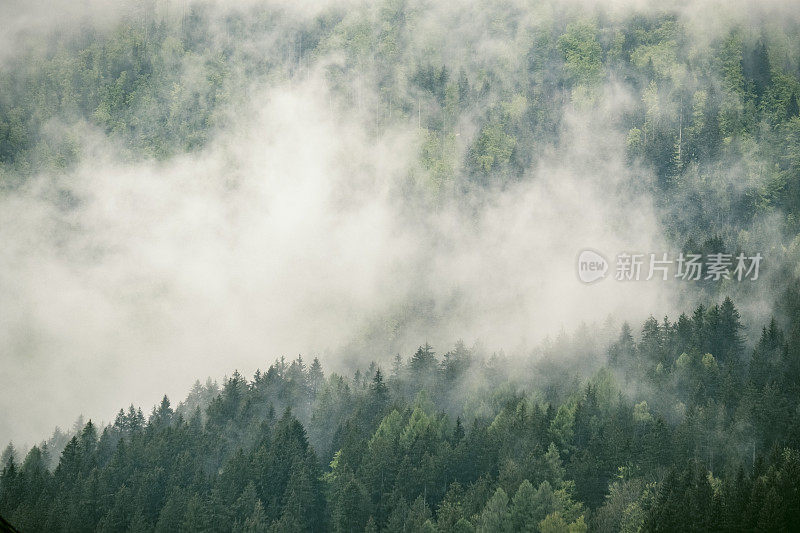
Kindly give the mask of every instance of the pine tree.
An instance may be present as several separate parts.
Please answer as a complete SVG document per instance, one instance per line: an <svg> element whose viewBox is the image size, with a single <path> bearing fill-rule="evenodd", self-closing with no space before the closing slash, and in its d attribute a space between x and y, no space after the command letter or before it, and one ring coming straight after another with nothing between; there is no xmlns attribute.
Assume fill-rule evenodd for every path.
<svg viewBox="0 0 800 533"><path fill-rule="evenodd" d="M61 459L54 473L54 480L57 486L61 487L60 490L67 490L71 489L77 480L78 476L82 469L83 461L82 447L79 443L78 439L75 435L68 443L62 452Z"/></svg>
<svg viewBox="0 0 800 533"><path fill-rule="evenodd" d="M164 395L161 402L158 407L154 409L149 421L149 425L152 427L162 427L169 426L175 413L171 408L169 398L165 395Z"/></svg>
<svg viewBox="0 0 800 533"><path fill-rule="evenodd" d="M537 503L535 499L536 491L529 481L526 478L520 485L512 501L511 510L511 523L514 531L519 532L536 532L538 525L542 518L537 515Z"/></svg>
<svg viewBox="0 0 800 533"><path fill-rule="evenodd" d="M340 487L335 494L336 502L333 511L333 519L334 531L341 533L354 533L363 531L370 516L369 509L369 495L361 483L350 473L345 473L346 479L340 482Z"/></svg>
<svg viewBox="0 0 800 533"><path fill-rule="evenodd" d="M747 79L751 91L755 97L756 101L760 101L771 83L771 74L769 57L765 40L761 39L748 53L743 54L742 63L742 72Z"/></svg>
<svg viewBox="0 0 800 533"><path fill-rule="evenodd" d="M381 415L389 403L389 392L388 388L384 382L380 369L376 369L370 388L371 406L375 415Z"/></svg>
<svg viewBox="0 0 800 533"><path fill-rule="evenodd" d="M393 360L391 373L389 380L389 385L394 395L398 397L404 396L403 376L404 366L402 358L400 354L396 354Z"/></svg>
<svg viewBox="0 0 800 533"><path fill-rule="evenodd" d="M406 525L406 519L409 512L409 507L405 499L401 496L396 502L388 518L385 530L388 533L404 533L409 530Z"/></svg>
<svg viewBox="0 0 800 533"><path fill-rule="evenodd" d="M465 435L465 431L463 425L461 421L461 416L457 417L451 440L453 445L457 445L463 439Z"/></svg>
<svg viewBox="0 0 800 533"><path fill-rule="evenodd" d="M296 459L291 469L290 478L283 499L283 515L290 515L293 522L298 524L303 531L322 531L325 526L325 500L319 481L320 473L318 469L316 458L311 450L307 448L304 459Z"/></svg>
<svg viewBox="0 0 800 533"><path fill-rule="evenodd" d="M424 346L420 346L411 359L410 363L410 367L413 373L418 376L428 375L436 366L436 362L435 355L430 345L427 342Z"/></svg>
<svg viewBox="0 0 800 533"><path fill-rule="evenodd" d="M481 514L476 531L482 533L500 533L513 531L513 525L511 515L508 508L508 497L502 488L498 488L486 504Z"/></svg>
<svg viewBox="0 0 800 533"><path fill-rule="evenodd" d="M409 509L406 518L405 525L408 531L425 531L428 529L426 523L430 521L432 517L431 511L426 502L423 495L419 495Z"/></svg>
<svg viewBox="0 0 800 533"><path fill-rule="evenodd" d="M269 529L269 522L263 506L260 500L257 500L254 505L252 512L249 517L245 520L243 525L240 529L241 533L266 533Z"/></svg>
<svg viewBox="0 0 800 533"><path fill-rule="evenodd" d="M726 297L719 309L719 351L719 359L723 362L738 360L743 350L744 342L741 333L743 329L740 319L740 315L738 311L730 298Z"/></svg>
<svg viewBox="0 0 800 533"><path fill-rule="evenodd" d="M20 491L14 448L12 444L9 444L4 451L3 456L4 462L0 476L0 510L3 513L9 513L14 510L18 506L20 498Z"/></svg>
<svg viewBox="0 0 800 533"><path fill-rule="evenodd" d="M623 366L628 364L630 362L634 352L634 342L630 326L626 321L622 326L619 338L609 349L609 364L613 366L619 365Z"/></svg>
<svg viewBox="0 0 800 533"><path fill-rule="evenodd" d="M159 514L155 529L159 533L165 533L179 531L183 523L187 505L187 498L181 488L173 488Z"/></svg>
<svg viewBox="0 0 800 533"><path fill-rule="evenodd" d="M792 118L800 116L800 106L798 103L798 97L796 92L793 92L788 102L786 115L786 119L791 120Z"/></svg>
<svg viewBox="0 0 800 533"><path fill-rule="evenodd" d="M465 511L464 504L465 492L461 484L457 482L453 482L449 487L437 510L437 525L440 532L445 533L456 530L456 524L461 520L465 518Z"/></svg>
<svg viewBox="0 0 800 533"><path fill-rule="evenodd" d="M324 382L324 373L318 357L314 357L312 364L309 368L308 375L309 383L313 397L316 396L321 389Z"/></svg>
<svg viewBox="0 0 800 533"><path fill-rule="evenodd" d="M409 367L412 379L414 384L418 389L429 388L433 386L436 381L437 360L431 346L427 342L424 346L420 346L410 360Z"/></svg>
<svg viewBox="0 0 800 533"><path fill-rule="evenodd" d="M207 506L204 500L198 493L194 493L188 500L185 513L181 527L179 531L189 533L189 532L206 531L210 529L211 525L211 517L208 512Z"/></svg>

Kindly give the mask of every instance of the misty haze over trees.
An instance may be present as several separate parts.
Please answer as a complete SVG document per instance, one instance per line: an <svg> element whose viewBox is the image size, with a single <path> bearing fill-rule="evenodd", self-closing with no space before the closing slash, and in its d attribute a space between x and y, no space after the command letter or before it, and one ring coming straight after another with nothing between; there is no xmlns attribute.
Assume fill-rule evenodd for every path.
<svg viewBox="0 0 800 533"><path fill-rule="evenodd" d="M461 342L439 357L427 343L406 360L398 355L387 370L373 363L349 376L325 373L319 360L279 360L249 380L237 372L223 382L196 383L188 397L173 409L167 396L147 417L133 406L119 412L114 422L102 428L89 421L70 438L57 458L57 439L32 448L20 462L11 446L4 452L0 507L22 530L115 531L567 531L792 530L799 520L800 428L796 399L800 382L800 339L797 328L789 336L773 321L764 329L753 350L745 352L738 311L728 298L720 306L700 307L674 321L647 319L636 342L627 323L592 370L584 360L596 341L593 334L560 338L524 363L470 349ZM795 288L787 302L800 321L800 292Z"/></svg>
<svg viewBox="0 0 800 533"><path fill-rule="evenodd" d="M421 0L375 2L280 3L144 2L112 10L99 4L1 7L8 28L0 44L0 441L7 445L0 457L0 515L22 531L441 531L793 531L800 525L800 10L789 2L703 2L675 9L635 2L487 2L441 5ZM605 252L760 253L765 259L758 281L578 282L574 254L589 245ZM107 423L81 417L70 430L42 433L65 413L100 412L199 378L186 398L169 393L150 411L131 404Z"/></svg>

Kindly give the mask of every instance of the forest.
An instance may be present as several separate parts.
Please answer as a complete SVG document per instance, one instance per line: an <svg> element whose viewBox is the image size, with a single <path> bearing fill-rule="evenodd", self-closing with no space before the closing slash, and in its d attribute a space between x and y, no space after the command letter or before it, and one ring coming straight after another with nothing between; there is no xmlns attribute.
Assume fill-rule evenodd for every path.
<svg viewBox="0 0 800 533"><path fill-rule="evenodd" d="M163 275L172 258L142 244L165 232L181 243L198 239L184 218L206 216L201 205L138 231L137 220L109 229L103 223L126 212L126 201L146 214L162 213L124 187L99 201L78 177L96 165L105 172L104 152L123 168L160 169L213 152L223 133L238 128L260 91L290 83L325 87L323 107L342 120L342 136L369 147L335 156L380 175L379 154L403 161L383 188L399 222L426 236L419 261L404 271L364 255L390 279L408 277L416 292L328 287L311 275L300 278L314 298L329 288L331 301L352 293L369 318L330 352L257 345L259 371L245 376L231 363L224 378L207 377L182 358L174 365L183 378L198 379L185 398L165 396L152 410L129 404L109 424L83 418L28 447L8 444L0 457L0 516L19 531L70 532L502 532L797 531L800 521L800 9L787 3L738 3L715 23L702 11L577 3L502 1L445 7L426 1L384 0L373 3L332 2L306 9L279 2L249 2L236 9L213 2L139 2L112 18L68 20L38 32L20 32L11 52L0 56L0 313L0 409L12 420L24 418L22 368L44 369L64 343L79 352L131 354L108 347L130 342L118 330L140 326L153 333L135 349L162 343L166 350L200 351L207 327L234 351L241 346L228 306L190 322L160 324L159 317L197 305L190 291L231 292L251 309L272 305L315 334L337 333L278 289L260 292L251 256L235 256L233 283L190 285L192 272L153 278L123 269L127 259ZM533 284L484 276L513 294L499 304L471 286L440 249L488 242L442 238L454 227L484 228L484 215L539 181L555 161L568 161L600 176L595 186L623 205L648 205L661 243L680 253L764 253L764 270L757 282L699 280L666 284L671 297L635 320L603 313L544 333L542 340L522 349L485 343L469 328L485 319L489 328L522 324L516 292L533 291ZM56 318L42 311L38 279L24 268L49 262L65 269L43 270L68 297L97 282L121 285L84 304L98 310L67 328L70 305L59 299ZM246 173L237 153L263 149L236 139L222 157L219 198L259 198ZM336 209L373 191L346 172L349 179L335 182L324 209ZM182 207L163 183L189 172L140 179L165 210ZM258 241L231 238L195 254L210 264ZM208 227L220 235L248 204L238 200ZM623 237L650 231L637 213L621 215ZM517 218L488 217L502 234L517 232ZM102 312L135 304L135 310L99 327ZM356 258L345 270L360 261L361 234L339 250ZM532 300L543 315L561 308L557 299ZM460 330L442 316L473 318ZM292 163L317 156L298 150ZM453 275L452 293L430 289L450 282ZM372 293L393 293L387 305ZM578 182L564 173L563 190ZM128 379L148 381L146 370ZM570 291L590 290L576 280ZM333 312L354 321L362 315Z"/></svg>
<svg viewBox="0 0 800 533"><path fill-rule="evenodd" d="M766 325L752 350L746 351L739 314L731 299L671 320L648 318L635 337L626 323L587 379L581 378L564 354L585 358L584 346L595 335L563 337L517 368L501 354L485 354L460 342L439 357L427 343L407 359L398 355L387 370L373 363L349 376L326 374L317 357L308 365L301 356L289 362L282 358L249 379L236 372L220 384L197 382L188 397L174 408L167 397L146 416L132 405L104 428L89 421L70 438L60 433L17 459L12 446L5 450L0 490L0 511L23 531L545 531L793 531L800 518L800 418L796 403L800 378L800 287L795 286L789 297L795 327L787 334L773 321Z"/></svg>

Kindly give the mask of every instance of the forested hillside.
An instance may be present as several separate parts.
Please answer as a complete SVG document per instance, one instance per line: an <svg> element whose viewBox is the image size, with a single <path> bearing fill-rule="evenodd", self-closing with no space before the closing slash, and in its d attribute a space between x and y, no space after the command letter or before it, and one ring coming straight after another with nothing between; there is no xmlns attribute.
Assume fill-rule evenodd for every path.
<svg viewBox="0 0 800 533"><path fill-rule="evenodd" d="M116 398L114 388L199 378L186 399L164 397L151 411L130 404L108 425L85 419L32 447L9 444L0 458L0 515L22 531L450 532L795 531L800 522L800 10L788 4L740 2L723 14L709 1L673 9L644 3L490 1L449 5L419 0L373 2L266 2L148 1L122 7L116 15L41 13L41 28L8 23L10 50L0 54L0 439L34 414L58 405ZM605 246L605 254L625 251L764 255L760 278L629 283L624 290L592 293L572 275L576 251ZM266 370L206 379L206 368L262 367L279 356Z"/></svg>
<svg viewBox="0 0 800 533"><path fill-rule="evenodd" d="M184 8L143 4L110 28L83 24L80 31L65 29L52 33L46 45L32 38L22 40L18 53L3 63L0 79L0 159L4 188L13 187L27 175L49 167L68 168L80 159L87 140L71 127L86 122L119 140L129 158L165 157L199 149L234 117L235 107L247 101L252 87L320 74L337 99L330 103L360 115L376 134L411 120L421 128L420 166L407 178L425 194L440 198L463 194L474 187L500 187L529 177L540 156L559 145L565 112L573 109L589 115L595 107L615 106L607 130L626 135L628 161L653 171L656 182L649 183L638 173L632 186L652 192L665 210L665 231L677 237L720 234L729 238L763 214L781 209L785 216L778 224L798 232L800 145L798 134L800 83L799 21L767 12L763 22L742 20L703 27L677 10L647 10L624 16L549 4L529 10L513 2L481 5L469 12L478 19L467 26L458 10L389 0L371 7L347 9L333 5L314 16L301 16L286 7L267 4L222 13L215 4L193 3ZM484 53L470 53L493 42L499 49ZM453 24L451 37L440 33L449 22Z"/></svg>
<svg viewBox="0 0 800 533"><path fill-rule="evenodd" d="M763 329L754 349L745 351L737 309L730 300L671 320L648 319L634 338L627 323L587 379L579 377L568 354L581 358L579 338L562 339L524 363L513 363L496 353L489 357L459 343L440 357L426 344L407 359L397 356L390 369L373 364L350 376L326 375L317 358L308 366L300 356L290 362L281 359L249 379L236 372L222 383L196 384L188 398L174 409L166 396L147 418L132 406L104 428L90 421L67 443L56 462L47 444L33 447L21 461L6 449L0 488L0 511L24 531L497 531L790 531L800 521L800 415L796 401L800 379L800 294L794 290L794 328L788 335L773 321Z"/></svg>

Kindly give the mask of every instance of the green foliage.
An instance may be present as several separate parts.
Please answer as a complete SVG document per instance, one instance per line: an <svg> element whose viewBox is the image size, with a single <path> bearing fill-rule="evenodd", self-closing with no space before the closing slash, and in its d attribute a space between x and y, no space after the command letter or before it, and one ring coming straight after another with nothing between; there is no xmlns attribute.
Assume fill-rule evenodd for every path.
<svg viewBox="0 0 800 533"><path fill-rule="evenodd" d="M197 382L186 400L174 408L165 396L148 417L131 405L104 428L90 422L28 450L23 458L10 446L0 458L0 513L25 531L585 531L588 525L601 531L790 530L799 523L800 290L789 285L778 316L748 343L738 310L729 298L671 320L652 317L634 331L625 324L602 360L583 376L562 355L584 349L577 341L517 365L460 343L439 357L427 343L405 359L398 355L387 375L376 364L351 376L324 373L321 361L279 360L249 380L237 372L219 384ZM455 60L415 41L413 32L426 14L403 2L381 2L368 14L332 9L317 17L288 23L283 9L253 8L219 21L194 6L182 21L125 18L103 31L57 35L46 49L33 48L0 66L0 189L23 186L29 176L44 170L66 171L83 159L89 132L101 132L131 159L165 159L204 147L227 122L230 111L248 100L246 86L286 81L323 54L342 59L323 68L334 106L371 107L354 80L376 94L375 134L394 124L419 125L419 156L412 178L432 203L470 199L473 188L503 187L534 174L540 155L559 147L564 115L594 103L610 78L630 95L630 108L607 128L625 140L629 165L652 170L656 181L642 185L661 209L664 233L690 251L720 250L725 243L706 235L738 236L742 241L765 220L794 237L800 228L800 80L793 29L767 28L758 36L733 28L700 47L688 43L682 18L669 13L587 20L569 14L535 21L514 44L519 65L486 64L468 56ZM491 33L519 26L515 8L493 19ZM252 52L269 30L270 54ZM721 290L699 286L714 297Z"/></svg>
<svg viewBox="0 0 800 533"><path fill-rule="evenodd" d="M603 67L603 51L597 39L597 29L594 24L584 21L568 24L566 33L560 37L558 41L565 59L565 69L572 80L579 84L590 85L597 82L602 73Z"/></svg>
<svg viewBox="0 0 800 533"><path fill-rule="evenodd" d="M323 9L318 16L294 21L279 7L256 5L233 12L222 21L201 6L191 6L183 18L175 19L145 6L108 28L54 34L48 47L30 46L0 66L0 178L3 188L20 186L31 174L48 169L67 170L84 159L92 130L104 132L126 159L163 159L203 148L251 98L250 87L275 84L304 74L319 58L342 58L324 62L324 75L332 93L331 105L366 111L376 134L408 121L419 125L419 153L408 174L409 188L435 206L479 188L502 187L535 174L539 157L560 146L564 112L588 109L599 101L608 79L620 84L632 102L618 120L608 124L610 134L627 135L627 155L631 164L643 163L657 175L653 196L662 209L664 232L679 243L697 233L738 235L776 214L792 236L800 227L800 173L798 169L798 102L800 87L792 28L767 26L757 33L733 27L700 46L688 42L692 28L674 11L626 17L587 16L581 11L557 17L520 17L516 7L494 12L491 28L515 28L518 33L507 45L522 58L517 66L504 61L487 64L477 53L444 54L429 43L421 45L414 32L425 26L427 10L388 0L366 10ZM709 206L728 206L716 217L708 216ZM741 175L732 176L729 169L741 169ZM464 50L478 45L470 40Z"/></svg>
<svg viewBox="0 0 800 533"><path fill-rule="evenodd" d="M786 336L774 319L764 328L747 367L740 362L746 343L735 306L727 298L720 306L699 307L691 318L683 314L677 322L648 320L637 343L626 325L608 353L608 366L576 386L561 403L542 403L537 385L458 343L439 365L430 346L421 347L393 376L399 388L387 387L376 364L371 378L356 377L366 384L351 390L341 375L324 376L320 365L280 359L250 382L235 372L207 403L204 417L183 418L184 404L175 412L166 396L147 419L132 406L102 430L89 420L64 445L55 469L51 471L48 445L32 447L20 463L12 446L6 448L0 482L0 513L27 530L192 531L585 531L589 525L601 531L705 530L717 524L732 529L782 530L798 520L799 469L796 403L798 335ZM487 404L491 417L453 420L442 410L467 404L477 389L463 388L463 383L492 383L499 378L527 392ZM800 299L787 294L787 313L800 317ZM630 398L619 393L634 382L651 384ZM261 402L286 406L279 419L272 408L253 408ZM332 451L322 457L331 467L321 469L315 448ZM304 424L316 428L311 445Z"/></svg>

